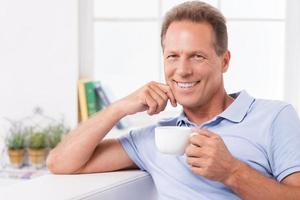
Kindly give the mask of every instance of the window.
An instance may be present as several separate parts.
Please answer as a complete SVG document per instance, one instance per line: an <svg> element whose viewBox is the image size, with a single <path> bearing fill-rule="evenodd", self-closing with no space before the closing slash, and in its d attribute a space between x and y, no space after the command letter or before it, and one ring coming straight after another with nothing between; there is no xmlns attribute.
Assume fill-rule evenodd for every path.
<svg viewBox="0 0 300 200"><path fill-rule="evenodd" d="M93 47L93 62L94 66L93 71L94 78L101 80L104 84L109 86L117 98L124 96L151 80L159 81L163 81L163 68L161 60L160 37L159 39L161 21L166 11L183 0L158 0L154 1L142 0L112 1L98 0L93 0L93 13L92 21L93 31L89 34L95 38L91 44ZM206 2L220 9L227 19L229 38L229 47L232 57L229 69L225 76L225 87L229 93L245 89L252 95L259 98L280 99L284 99L284 76L285 32L285 6L286 2L283 0L263 0L265 1L253 0L238 1L230 0L211 0Z"/></svg>

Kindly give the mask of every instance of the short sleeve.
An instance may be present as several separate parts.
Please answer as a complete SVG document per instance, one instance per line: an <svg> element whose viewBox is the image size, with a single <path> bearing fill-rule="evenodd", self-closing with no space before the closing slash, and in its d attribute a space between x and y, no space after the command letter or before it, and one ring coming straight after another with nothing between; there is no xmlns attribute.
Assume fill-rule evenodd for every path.
<svg viewBox="0 0 300 200"><path fill-rule="evenodd" d="M272 126L270 142L270 163L273 175L279 182L289 175L296 172L300 172L300 121L298 115L294 109L291 105L287 105L280 111L274 120Z"/></svg>
<svg viewBox="0 0 300 200"><path fill-rule="evenodd" d="M127 134L122 136L118 139L121 144L128 155L131 159L140 169L144 171L148 171L145 162L144 154L145 156L145 151L150 151L150 149L147 149L148 144L151 143L151 137L148 137L154 134L151 134L154 128L150 127L145 128L131 131Z"/></svg>

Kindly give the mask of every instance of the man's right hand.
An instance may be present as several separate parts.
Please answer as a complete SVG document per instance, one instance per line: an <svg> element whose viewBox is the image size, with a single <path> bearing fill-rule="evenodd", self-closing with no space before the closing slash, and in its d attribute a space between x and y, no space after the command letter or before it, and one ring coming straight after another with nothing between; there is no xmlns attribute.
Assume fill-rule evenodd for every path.
<svg viewBox="0 0 300 200"><path fill-rule="evenodd" d="M129 157L118 140L116 139L109 139L103 140L104 137L121 118L127 115L147 110L149 115L157 114L158 113L165 109L168 99L174 107L176 105L176 101L168 85L154 82L150 82L141 88L97 113L74 129L67 135L59 145L50 152L47 161L48 169L53 173L61 174L102 172L113 171L121 169L138 168Z"/></svg>
<svg viewBox="0 0 300 200"><path fill-rule="evenodd" d="M169 86L165 84L159 83L153 81L148 83L144 86L131 94L119 100L125 110L126 115L134 114L138 112L146 111L150 115L157 114L164 110L167 104L168 100L170 100L172 106L174 107L178 106L175 98Z"/></svg>

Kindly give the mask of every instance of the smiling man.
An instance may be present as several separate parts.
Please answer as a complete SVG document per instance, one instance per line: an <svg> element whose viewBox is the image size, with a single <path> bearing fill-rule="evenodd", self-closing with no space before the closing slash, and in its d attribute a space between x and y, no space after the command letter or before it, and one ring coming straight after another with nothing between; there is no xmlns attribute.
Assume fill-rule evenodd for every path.
<svg viewBox="0 0 300 200"><path fill-rule="evenodd" d="M227 71L230 59L230 53L227 48L227 31L224 17L219 11L205 3L196 1L181 4L168 12L163 23L161 34L161 40L163 51L166 84L151 82L125 97L117 101L74 129L55 149L51 151L47 161L49 169L54 173L62 174L104 172L125 169L141 169L150 173L158 190L160 199L200 199L204 200L223 199L250 199L261 200L283 199L287 200L300 199L300 121L293 107L285 102L256 99L252 97L244 91L229 95L225 92L223 81L223 73ZM157 114L164 110L169 100L174 107L178 104L183 106L182 114L173 118L160 121L156 124L142 129L132 131L126 135L116 139L103 140L104 137L117 122L125 116L145 111L150 115ZM190 139L190 143L182 156L165 155L157 151L154 142L154 129L158 126L185 126L193 128L196 133Z"/></svg>

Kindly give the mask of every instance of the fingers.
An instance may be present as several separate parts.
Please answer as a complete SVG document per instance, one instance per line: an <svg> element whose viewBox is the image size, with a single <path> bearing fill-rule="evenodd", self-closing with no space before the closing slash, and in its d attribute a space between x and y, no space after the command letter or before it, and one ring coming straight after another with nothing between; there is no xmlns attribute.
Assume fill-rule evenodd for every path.
<svg viewBox="0 0 300 200"><path fill-rule="evenodd" d="M186 154L187 156L196 157L200 157L204 156L205 157L210 155L213 150L219 143L220 136L207 130L203 129L192 129L193 132L190 137L189 141L190 145L186 148Z"/></svg>
<svg viewBox="0 0 300 200"><path fill-rule="evenodd" d="M204 129L196 128L191 130L196 133L198 133L204 135L208 137L214 137L218 136L218 135L212 132L207 129Z"/></svg>
<svg viewBox="0 0 300 200"><path fill-rule="evenodd" d="M175 107L177 106L177 102L169 86L161 83L155 83L157 84L153 84L153 86L158 88L164 92L164 95L168 95L167 96L170 100L172 106Z"/></svg>
<svg viewBox="0 0 300 200"><path fill-rule="evenodd" d="M189 140L190 144L192 144L196 146L201 147L205 145L207 138L207 136L199 134L195 135L192 135Z"/></svg>
<svg viewBox="0 0 300 200"><path fill-rule="evenodd" d="M201 176L205 176L205 173L206 169L204 168L193 166L191 168L192 172L196 174Z"/></svg>
<svg viewBox="0 0 300 200"><path fill-rule="evenodd" d="M157 91L150 89L146 92L146 102L149 108L147 112L148 112L149 115L156 114L162 111L166 107L167 101L157 93Z"/></svg>
<svg viewBox="0 0 300 200"><path fill-rule="evenodd" d="M148 92L145 92L145 100L148 107L147 112L150 115L154 114L156 112L158 104L157 106L157 103L151 95L150 92L146 91Z"/></svg>
<svg viewBox="0 0 300 200"><path fill-rule="evenodd" d="M149 84L149 87L154 91L163 99L166 101L168 100L168 97L164 91L165 90L163 90L158 86L155 84Z"/></svg>
<svg viewBox="0 0 300 200"><path fill-rule="evenodd" d="M144 94L145 100L144 100L148 107L147 113L150 115L157 114L163 110L164 110L167 104L167 102L170 98L171 105L176 106L176 101L170 89L169 90L169 86L162 84L154 82L149 82L144 88Z"/></svg>
<svg viewBox="0 0 300 200"><path fill-rule="evenodd" d="M204 156L204 154L201 148L192 144L190 144L185 150L186 156L189 157L199 157Z"/></svg>
<svg viewBox="0 0 300 200"><path fill-rule="evenodd" d="M201 167L205 166L206 162L206 159L202 158L191 157L187 157L186 161L187 161L188 164L192 167Z"/></svg>

